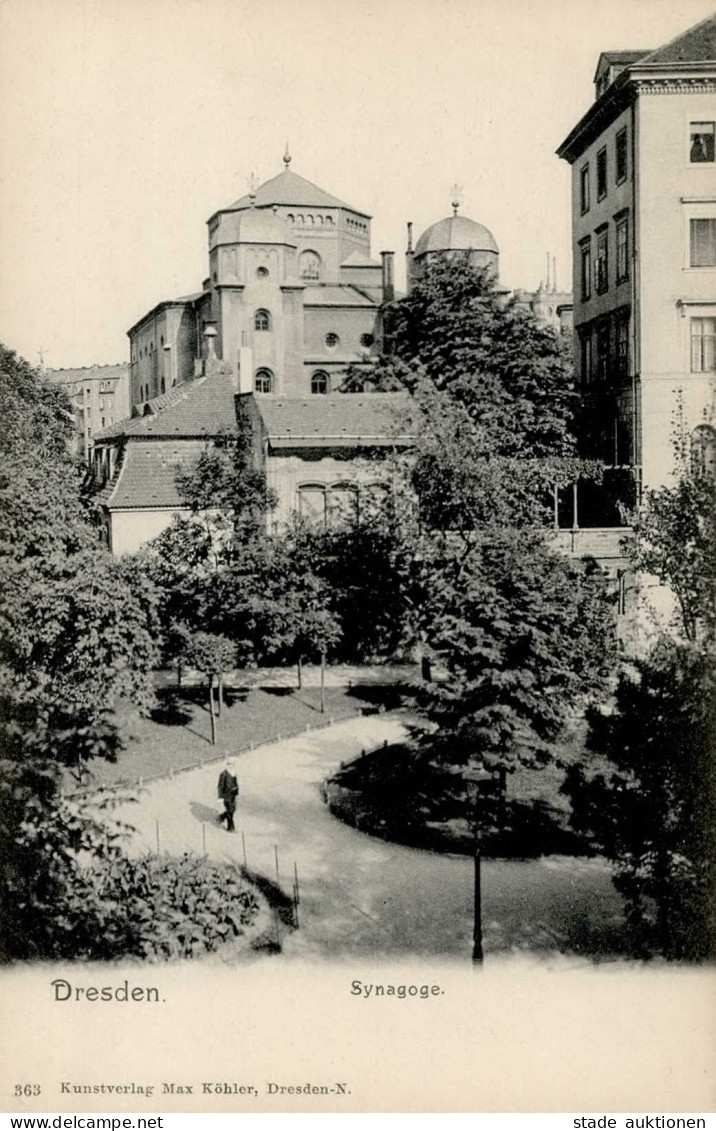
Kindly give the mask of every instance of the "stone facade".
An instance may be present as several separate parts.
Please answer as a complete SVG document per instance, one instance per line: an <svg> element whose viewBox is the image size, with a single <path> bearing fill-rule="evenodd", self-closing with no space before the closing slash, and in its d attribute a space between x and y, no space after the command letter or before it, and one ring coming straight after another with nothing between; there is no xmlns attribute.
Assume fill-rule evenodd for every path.
<svg viewBox="0 0 716 1131"><path fill-rule="evenodd" d="M716 121L716 17L711 17L663 48L652 52L603 53L595 77L596 99L557 152L572 165L572 216L575 290L574 305L575 364L584 395L590 396L601 412L597 454L609 464L630 465L644 489L668 483L675 469L671 453L675 425L694 437L699 447L716 445L716 432L705 433L714 398L716 319L716 164L714 160L714 128Z"/></svg>

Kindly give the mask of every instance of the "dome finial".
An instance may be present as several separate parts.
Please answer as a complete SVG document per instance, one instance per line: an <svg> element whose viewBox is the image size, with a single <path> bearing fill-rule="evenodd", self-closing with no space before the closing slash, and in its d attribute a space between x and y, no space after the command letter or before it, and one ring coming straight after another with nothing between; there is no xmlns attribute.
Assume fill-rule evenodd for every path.
<svg viewBox="0 0 716 1131"><path fill-rule="evenodd" d="M462 187L455 183L454 183L451 189L451 203L453 210L453 214L457 216L462 197Z"/></svg>
<svg viewBox="0 0 716 1131"><path fill-rule="evenodd" d="M285 151L283 156L283 160L285 168L285 172L289 172L289 167L292 159L289 150L289 145L287 140Z"/></svg>

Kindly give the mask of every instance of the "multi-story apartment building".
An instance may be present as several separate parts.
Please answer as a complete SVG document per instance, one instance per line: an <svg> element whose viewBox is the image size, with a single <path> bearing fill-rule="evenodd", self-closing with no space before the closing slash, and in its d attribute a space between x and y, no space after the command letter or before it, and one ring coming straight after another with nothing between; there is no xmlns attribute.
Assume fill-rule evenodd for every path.
<svg viewBox="0 0 716 1131"><path fill-rule="evenodd" d="M672 439L677 428L690 439L694 458L712 460L716 454L716 433L710 420L716 368L716 14L655 51L603 52L595 75L596 99L557 151L572 167L572 206L575 362L586 411L590 453L612 465L633 467L638 487L654 488L668 481L674 468Z"/></svg>
<svg viewBox="0 0 716 1131"><path fill-rule="evenodd" d="M63 387L70 400L75 420L74 454L89 462L94 434L129 416L131 408L130 401L129 366L125 364L114 365L98 365L87 367L43 371L48 380Z"/></svg>

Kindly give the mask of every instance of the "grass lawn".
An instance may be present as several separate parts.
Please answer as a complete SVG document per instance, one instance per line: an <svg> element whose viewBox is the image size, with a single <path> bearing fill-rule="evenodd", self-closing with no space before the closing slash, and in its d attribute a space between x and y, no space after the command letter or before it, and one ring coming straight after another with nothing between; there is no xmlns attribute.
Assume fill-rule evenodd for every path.
<svg viewBox="0 0 716 1131"><path fill-rule="evenodd" d="M473 823L475 811L474 793L468 794L460 774L447 771L407 743L373 752L342 767L324 786L325 798L333 814L366 832L397 842L438 850L471 853L474 845ZM577 724L555 749L556 761L540 769L521 768L508 775L505 803L501 806L495 790L486 792L479 804L480 839L485 857L517 858L556 854L590 855L592 846L570 828L570 801L562 791L566 766L580 757L584 748L584 724Z"/></svg>
<svg viewBox="0 0 716 1131"><path fill-rule="evenodd" d="M143 718L130 708L120 713L117 720L124 736L125 748L115 763L97 760L91 764L89 782L93 785L134 785L141 779L147 780L221 758L226 750L233 753L289 736L307 728L325 725L331 720L345 719L367 710L374 710L382 702L392 707L398 694L395 689L372 686L339 687L331 686L325 688L325 714L320 713L320 692L318 687L305 687L300 691L287 686L227 688L221 716L217 721L217 744L212 746L209 709L204 687L184 686L178 694L174 687L166 686L158 688L160 705L150 718ZM68 789L77 788L76 778L69 777Z"/></svg>

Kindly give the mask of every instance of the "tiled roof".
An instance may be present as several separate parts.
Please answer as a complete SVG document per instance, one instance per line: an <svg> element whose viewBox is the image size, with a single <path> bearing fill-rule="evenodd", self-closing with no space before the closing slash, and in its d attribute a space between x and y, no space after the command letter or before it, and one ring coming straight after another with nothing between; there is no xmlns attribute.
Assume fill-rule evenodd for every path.
<svg viewBox="0 0 716 1131"><path fill-rule="evenodd" d="M642 59L642 64L663 64L679 62L697 62L716 61L716 13L715 13Z"/></svg>
<svg viewBox="0 0 716 1131"><path fill-rule="evenodd" d="M176 441L133 441L126 446L121 466L113 482L109 484L95 497L95 501L104 504L109 510L142 508L179 507L185 505L177 490L176 483L177 470L195 460L204 448L204 442L196 440Z"/></svg>
<svg viewBox="0 0 716 1131"><path fill-rule="evenodd" d="M326 192L308 180L287 169L260 185L256 191L255 202L256 207L279 205L284 206L345 208L353 211L357 211L343 201ZM252 205L248 193L232 204L228 210L248 208Z"/></svg>
<svg viewBox="0 0 716 1131"><path fill-rule="evenodd" d="M256 402L264 423L271 447L330 447L385 446L410 443L411 427L409 418L410 398L404 393L354 394L315 395L305 398L256 397Z"/></svg>
<svg viewBox="0 0 716 1131"><path fill-rule="evenodd" d="M375 307L379 304L356 288L350 285L339 285L327 284L322 286L312 287L306 287L304 293L304 306L316 307L321 306L344 306Z"/></svg>
<svg viewBox="0 0 716 1131"><path fill-rule="evenodd" d="M359 250L354 250L346 259L341 262L341 267L360 267L381 268L381 262L372 259Z"/></svg>
<svg viewBox="0 0 716 1131"><path fill-rule="evenodd" d="M129 372L129 365L124 363L108 365L94 365L86 367L55 369L44 369L44 376L53 383L67 383L80 382L86 380L111 380L123 378Z"/></svg>
<svg viewBox="0 0 716 1131"><path fill-rule="evenodd" d="M95 443L117 437L190 437L213 436L236 431L235 395L236 391L232 377L227 373L219 372L177 386L149 402L150 414L130 418L99 432L94 436Z"/></svg>

